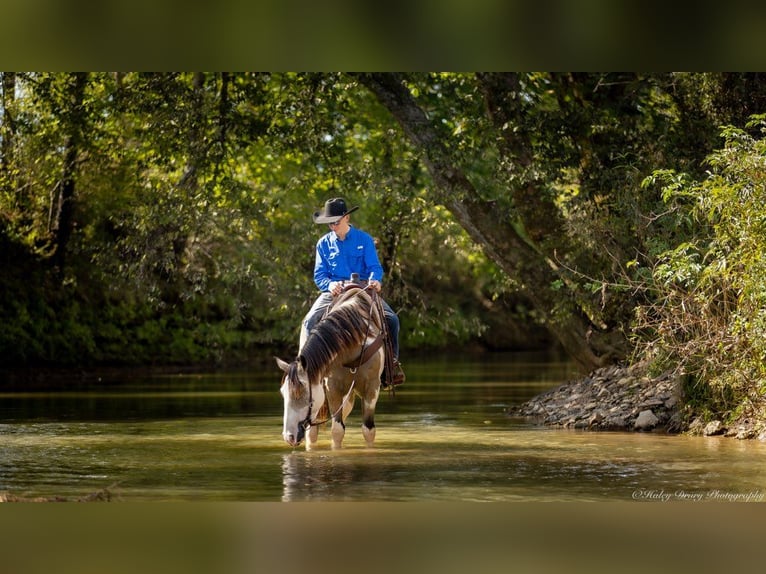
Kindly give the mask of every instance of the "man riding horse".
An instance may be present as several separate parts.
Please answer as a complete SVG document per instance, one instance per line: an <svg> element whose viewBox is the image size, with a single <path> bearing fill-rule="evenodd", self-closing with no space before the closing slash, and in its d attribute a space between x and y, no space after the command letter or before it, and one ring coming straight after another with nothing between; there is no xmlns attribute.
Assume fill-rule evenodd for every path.
<svg viewBox="0 0 766 574"><path fill-rule="evenodd" d="M343 198L334 198L326 201L322 210L313 214L313 221L317 224L327 224L331 230L317 241L313 276L320 293L303 321L303 329L301 335L301 346L306 339L311 330L322 317L334 298L342 292L344 283L350 281L353 273L368 281L368 286L379 293L382 286L381 282L384 272L379 260L373 239L369 234L355 227L350 224L350 215L358 206L348 209ZM399 361L399 320L397 315L385 301L381 300L390 338L391 350L393 357L393 374L384 373L382 380L384 386L389 380L394 386L404 382L405 376Z"/></svg>

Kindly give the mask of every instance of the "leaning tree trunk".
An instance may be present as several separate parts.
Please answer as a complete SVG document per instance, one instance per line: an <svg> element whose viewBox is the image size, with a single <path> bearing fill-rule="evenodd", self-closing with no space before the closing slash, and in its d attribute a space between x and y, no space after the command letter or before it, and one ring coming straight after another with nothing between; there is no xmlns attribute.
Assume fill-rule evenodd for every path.
<svg viewBox="0 0 766 574"><path fill-rule="evenodd" d="M525 207L518 215L532 233L522 236L511 223L511 218L491 201L484 200L465 174L451 158L447 146L440 139L437 131L409 91L398 74L377 73L354 75L360 82L373 92L399 123L408 137L422 152L424 162L441 192L439 202L445 205L464 229L506 273L519 279L525 294L539 312L543 313L547 328L559 341L568 354L586 369L590 370L612 362L624 352L625 337L620 333L600 331L565 290L554 291L548 287L560 278L555 267L534 243L535 230L540 229L544 221L551 222L551 214L542 209L537 212ZM540 194L529 184L525 188L512 191L516 195L534 201ZM497 103L494 112L499 113Z"/></svg>

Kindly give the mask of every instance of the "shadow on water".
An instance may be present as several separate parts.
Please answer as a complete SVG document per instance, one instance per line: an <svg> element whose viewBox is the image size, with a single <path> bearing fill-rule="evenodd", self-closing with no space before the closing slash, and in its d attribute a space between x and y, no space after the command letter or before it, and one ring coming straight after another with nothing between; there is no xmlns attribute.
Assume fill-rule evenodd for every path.
<svg viewBox="0 0 766 574"><path fill-rule="evenodd" d="M507 408L574 376L572 364L532 355L498 354L478 357L435 356L410 359L406 364L408 381L394 396L382 394L378 407L376 448L367 450L361 435L358 405L350 418L342 451L330 450L327 427L320 430L320 441L315 450L291 449L281 440L281 404L277 372L182 375L102 381L69 391L0 392L0 492L31 496L80 496L113 485L117 497L126 500L362 501L683 500L744 495L766 496L766 446L756 441L649 434L611 433L548 429L506 416Z"/></svg>

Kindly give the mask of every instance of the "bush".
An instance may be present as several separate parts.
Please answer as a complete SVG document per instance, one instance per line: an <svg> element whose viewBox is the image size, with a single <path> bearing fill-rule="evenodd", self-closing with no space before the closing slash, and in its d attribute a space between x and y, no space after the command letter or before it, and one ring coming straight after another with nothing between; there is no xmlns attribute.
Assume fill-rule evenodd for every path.
<svg viewBox="0 0 766 574"><path fill-rule="evenodd" d="M665 182L666 199L672 211L687 214L695 224L695 234L689 240L661 253L655 262L653 276L654 302L639 309L637 327L644 350L651 354L661 368L671 368L684 377L686 398L691 414L730 419L762 408L766 365L766 213L766 141L744 130L728 127L723 132L725 147L708 158L710 170L706 179L698 183L686 181L670 172L663 172L652 179ZM757 117L746 127L764 130L763 117Z"/></svg>

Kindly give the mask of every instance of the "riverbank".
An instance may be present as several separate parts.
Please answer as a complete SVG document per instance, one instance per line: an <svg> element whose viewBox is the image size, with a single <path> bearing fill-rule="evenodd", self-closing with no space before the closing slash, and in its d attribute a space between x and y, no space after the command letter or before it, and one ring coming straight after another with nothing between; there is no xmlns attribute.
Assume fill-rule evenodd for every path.
<svg viewBox="0 0 766 574"><path fill-rule="evenodd" d="M111 365L107 364L78 367L67 367L43 366L8 368L0 368L0 391L17 391L61 389L70 389L77 386L113 380L123 380L127 378L143 378L155 376L182 375L238 370L260 370L274 366L273 352L264 351L253 355L246 360L224 363L204 362L189 364Z"/></svg>
<svg viewBox="0 0 766 574"><path fill-rule="evenodd" d="M566 383L541 394L508 411L509 416L529 418L544 425L565 428L613 431L629 431L683 433L708 436L721 435L743 439L755 438L766 442L766 425L763 418L751 414L743 415L728 425L720 420L704 421L698 417L688 422L682 411L683 400L681 386L676 377L669 373L653 377L648 375L645 363L640 363L630 366L611 366L598 369L589 375Z"/></svg>

